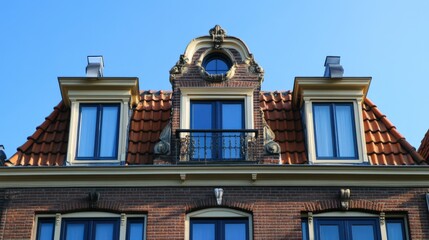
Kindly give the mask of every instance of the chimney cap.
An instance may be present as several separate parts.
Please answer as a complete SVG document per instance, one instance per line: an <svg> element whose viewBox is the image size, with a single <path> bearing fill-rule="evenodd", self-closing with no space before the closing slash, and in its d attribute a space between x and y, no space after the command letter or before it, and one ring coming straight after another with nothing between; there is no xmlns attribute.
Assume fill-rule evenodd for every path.
<svg viewBox="0 0 429 240"><path fill-rule="evenodd" d="M87 60L88 64L86 68L86 76L89 77L103 77L104 62L103 57L104 56L98 55L89 55L91 56L87 56Z"/></svg>
<svg viewBox="0 0 429 240"><path fill-rule="evenodd" d="M325 65L324 63L325 69L324 77L331 78L342 78L344 73L344 70L341 64L340 63L340 56L327 56L325 60Z"/></svg>

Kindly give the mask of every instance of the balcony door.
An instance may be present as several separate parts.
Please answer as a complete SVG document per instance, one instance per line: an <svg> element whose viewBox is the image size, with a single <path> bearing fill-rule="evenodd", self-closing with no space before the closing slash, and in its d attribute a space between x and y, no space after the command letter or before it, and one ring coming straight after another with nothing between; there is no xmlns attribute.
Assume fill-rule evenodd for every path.
<svg viewBox="0 0 429 240"><path fill-rule="evenodd" d="M191 160L240 160L244 158L243 150L244 134L238 130L244 129L244 106L243 101L231 100L216 100L214 101L191 101L191 119L190 128L193 130L198 130L201 132L191 132L191 139L192 149Z"/></svg>

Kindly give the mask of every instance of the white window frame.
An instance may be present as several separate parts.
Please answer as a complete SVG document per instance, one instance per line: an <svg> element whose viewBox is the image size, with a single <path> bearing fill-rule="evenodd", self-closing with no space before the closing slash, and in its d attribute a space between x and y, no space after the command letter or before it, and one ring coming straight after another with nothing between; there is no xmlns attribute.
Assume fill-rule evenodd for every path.
<svg viewBox="0 0 429 240"><path fill-rule="evenodd" d="M210 209L205 209L193 212L190 213L186 215L185 220L185 240L189 240L190 238L190 224L191 218L247 218L248 220L248 228L249 240L253 240L253 227L252 222L253 222L251 214L232 209L224 208L208 208Z"/></svg>
<svg viewBox="0 0 429 240"><path fill-rule="evenodd" d="M126 155L127 132L129 121L129 100L125 98L117 98L119 99L112 98L114 99L104 100L99 99L95 100L80 100L76 99L71 101L71 109L70 124L69 137L67 157L67 165L92 164L117 164L119 165L125 163ZM118 127L118 134L117 155L117 159L105 160L76 160L76 153L79 135L79 128L80 104L114 104L120 104Z"/></svg>
<svg viewBox="0 0 429 240"><path fill-rule="evenodd" d="M402 218L405 216L399 215L388 215L386 216L383 212L379 214L375 214L360 212L342 212L337 211L333 212L328 212L316 214L313 215L310 211L306 217L308 224L308 234L309 240L315 240L314 223L314 218L322 218L326 217L335 218L347 218L351 217L362 218L379 218L379 223L381 236L381 240L387 240L387 218ZM408 233L408 227L407 220L408 219L404 218L405 232ZM406 238L409 239L408 234L406 234Z"/></svg>
<svg viewBox="0 0 429 240"><path fill-rule="evenodd" d="M362 99L353 99L345 97L337 97L333 99L332 97L325 97L323 98L319 97L315 98L311 97L304 97L304 109L303 107L305 117L306 135L308 150L308 156L310 163L317 164L351 164L368 163L369 161L366 149L366 145L364 131L362 111ZM314 125L313 103L353 103L353 112L354 118L356 143L357 159L317 159L315 134Z"/></svg>
<svg viewBox="0 0 429 240"><path fill-rule="evenodd" d="M120 220L119 231L119 240L126 240L127 226L127 222L128 218L144 218L144 240L146 240L147 218L147 214L127 214L123 213L119 214L104 212L75 212L77 213L59 214L61 213L53 214L39 214L35 216L35 221L33 225L34 226L32 234L32 240L36 240L39 220L41 218L55 218L54 229L54 240L60 240L61 233L62 219L73 218L87 218L91 219L102 218L116 218Z"/></svg>
<svg viewBox="0 0 429 240"><path fill-rule="evenodd" d="M191 104L190 104L192 100L243 100L244 103L243 108L244 106L245 129L254 129L254 107L253 98L254 88L234 88L230 89L226 88L180 88L181 93L180 112L180 129L190 129L190 114ZM181 133L184 135L187 133Z"/></svg>

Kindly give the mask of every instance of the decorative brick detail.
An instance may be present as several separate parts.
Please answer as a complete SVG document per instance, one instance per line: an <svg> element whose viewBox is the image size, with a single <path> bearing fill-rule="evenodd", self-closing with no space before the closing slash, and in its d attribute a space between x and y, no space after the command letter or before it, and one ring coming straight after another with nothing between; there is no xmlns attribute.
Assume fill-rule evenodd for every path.
<svg viewBox="0 0 429 240"><path fill-rule="evenodd" d="M222 205L218 205L215 198L214 197L212 198L208 198L201 200L192 202L186 205L185 209L186 213L188 213L207 208L229 208L247 212L252 212L253 210L253 204L244 202L239 202L227 199L227 198L223 199Z"/></svg>
<svg viewBox="0 0 429 240"><path fill-rule="evenodd" d="M341 202L338 200L326 200L322 201L310 202L305 203L305 211L308 212L319 213L317 212L338 211L344 211L341 207ZM359 211L380 212L384 211L384 205L383 203L375 202L364 200L351 200L349 203L349 207L348 211Z"/></svg>

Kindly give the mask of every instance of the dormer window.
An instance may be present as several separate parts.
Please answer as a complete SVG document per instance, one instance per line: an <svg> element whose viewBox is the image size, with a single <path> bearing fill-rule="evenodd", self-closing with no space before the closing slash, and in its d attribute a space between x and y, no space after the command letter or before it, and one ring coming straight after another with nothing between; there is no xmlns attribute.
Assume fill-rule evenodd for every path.
<svg viewBox="0 0 429 240"><path fill-rule="evenodd" d="M79 114L79 123L78 140L76 158L78 160L103 159L116 159L118 151L119 116L120 110L120 104L81 104Z"/></svg>
<svg viewBox="0 0 429 240"><path fill-rule="evenodd" d="M357 149L353 105L352 103L343 103L339 102L333 103L327 103L315 102L313 105L313 109L314 131L316 147L316 153L317 159L358 159Z"/></svg>
<svg viewBox="0 0 429 240"><path fill-rule="evenodd" d="M210 74L225 74L228 72L232 65L230 59L222 54L218 53L213 53L211 54L210 54L205 58L203 62L203 66L206 72Z"/></svg>

